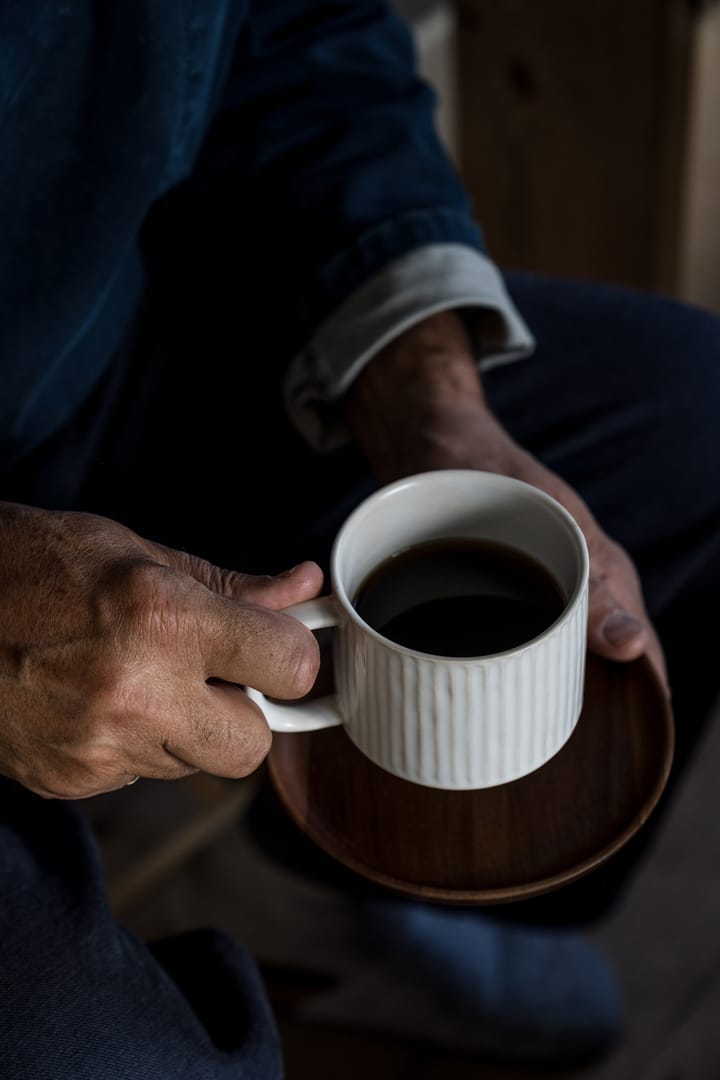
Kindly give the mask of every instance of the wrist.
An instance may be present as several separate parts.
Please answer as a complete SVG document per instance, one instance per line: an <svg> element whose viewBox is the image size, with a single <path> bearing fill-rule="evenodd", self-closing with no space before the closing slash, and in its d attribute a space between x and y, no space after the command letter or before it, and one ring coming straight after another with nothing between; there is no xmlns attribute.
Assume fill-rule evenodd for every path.
<svg viewBox="0 0 720 1080"><path fill-rule="evenodd" d="M473 441L497 442L502 430L487 405L470 340L461 319L451 310L426 318L396 338L377 354L358 377L345 400L347 419L353 434L380 478L385 480L430 468L450 467L467 443L467 434L472 433Z"/></svg>

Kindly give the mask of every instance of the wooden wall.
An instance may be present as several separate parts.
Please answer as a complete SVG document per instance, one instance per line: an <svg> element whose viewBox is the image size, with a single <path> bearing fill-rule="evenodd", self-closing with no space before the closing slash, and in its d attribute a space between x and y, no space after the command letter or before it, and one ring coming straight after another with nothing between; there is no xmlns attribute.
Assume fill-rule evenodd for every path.
<svg viewBox="0 0 720 1080"><path fill-rule="evenodd" d="M597 6L570 0L456 0L457 28L459 162L494 257L501 265L661 289L720 308L720 16L716 7L683 0L608 0Z"/></svg>

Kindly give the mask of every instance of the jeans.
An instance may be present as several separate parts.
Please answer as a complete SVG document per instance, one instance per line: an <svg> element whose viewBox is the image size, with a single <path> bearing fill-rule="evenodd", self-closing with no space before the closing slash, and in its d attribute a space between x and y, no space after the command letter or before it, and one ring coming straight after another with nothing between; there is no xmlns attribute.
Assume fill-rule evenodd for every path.
<svg viewBox="0 0 720 1080"><path fill-rule="evenodd" d="M608 534L625 546L639 567L648 606L667 653L677 727L677 750L671 781L650 822L609 863L573 885L537 900L502 906L497 917L564 925L601 919L619 899L657 832L718 692L715 636L707 632L720 608L720 319L667 298L586 283L561 281L508 272L508 287L539 342L536 356L488 372L484 380L489 402L512 436L580 492ZM152 293L105 383L94 392L74 422L0 480L3 497L50 508L78 508L114 517L146 536L248 572L275 572L311 557L326 567L334 532L348 512L374 485L358 452L352 446L319 458L305 446L284 417L279 386L267 381L262 328L180 290ZM280 1078L283 1065L275 1025L253 960L223 934L203 929L151 944L138 941L109 914L97 852L83 817L72 804L42 801L10 781L2 781L0 863L0 1077L16 1080ZM362 892L363 885L294 835L265 792L254 811L258 830L281 858L306 858L308 871Z"/></svg>

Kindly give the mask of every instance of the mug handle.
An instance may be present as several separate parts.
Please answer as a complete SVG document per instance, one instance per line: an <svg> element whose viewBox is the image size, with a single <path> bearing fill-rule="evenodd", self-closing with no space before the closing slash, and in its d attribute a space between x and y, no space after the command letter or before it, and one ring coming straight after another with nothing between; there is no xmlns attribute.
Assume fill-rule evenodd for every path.
<svg viewBox="0 0 720 1080"><path fill-rule="evenodd" d="M262 693L246 686L246 693L261 709L271 730L277 732L306 732L340 725L343 721L334 694L305 701L285 703L267 699ZM339 621L338 608L332 596L323 596L312 600L295 604L283 609L283 613L290 615L303 623L308 629L313 630L337 626Z"/></svg>

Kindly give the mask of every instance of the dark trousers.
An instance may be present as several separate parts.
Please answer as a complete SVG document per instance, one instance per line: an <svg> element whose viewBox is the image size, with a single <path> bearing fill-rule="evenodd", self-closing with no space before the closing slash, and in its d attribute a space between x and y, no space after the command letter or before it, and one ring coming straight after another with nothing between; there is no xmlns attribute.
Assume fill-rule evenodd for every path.
<svg viewBox="0 0 720 1080"><path fill-rule="evenodd" d="M677 726L677 753L670 784L649 825L603 868L555 895L485 913L528 922L585 924L602 917L619 898L659 828L718 691L715 622L720 603L720 319L661 297L512 273L507 276L513 297L540 341L535 357L488 372L484 381L491 405L514 437L579 491L608 533L626 547L640 569L648 605L667 651ZM2 478L1 496L42 506L85 509L115 517L146 536L249 572L274 572L309 557L325 565L335 530L353 505L374 486L353 447L319 458L305 446L283 415L278 377L265 379L274 366L250 317L217 310L186 293L152 296L112 370L72 425ZM136 940L109 915L98 858L83 817L72 804L44 801L3 780L0 813L0 1077L6 1080L112 1080L280 1077L282 1068L275 1029L253 961L223 935L203 931L148 945ZM305 860L308 871L356 892L365 888L297 836L266 790L251 813L258 836L285 861Z"/></svg>

